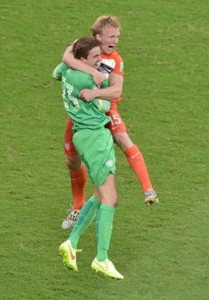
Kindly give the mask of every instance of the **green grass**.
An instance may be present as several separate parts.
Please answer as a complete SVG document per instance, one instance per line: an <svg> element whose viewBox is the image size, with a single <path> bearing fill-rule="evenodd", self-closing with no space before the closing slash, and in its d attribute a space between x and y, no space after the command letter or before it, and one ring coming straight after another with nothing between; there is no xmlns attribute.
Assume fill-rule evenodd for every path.
<svg viewBox="0 0 209 300"><path fill-rule="evenodd" d="M205 1L161 1L113 1L105 0L101 3L90 0L83 2L64 0L57 1L1 0L1 100L0 104L1 144L0 151L1 179L0 183L1 197L1 276L0 281L1 299L31 299L120 300L132 299L149 300L207 300L209 291L209 245L208 230L209 208L209 157L208 153L209 139L208 69L209 29L208 16L209 4ZM125 61L125 79L123 95L124 101L118 106L132 138L143 152L153 184L160 196L160 205L150 209L144 206L140 187L122 152L116 147L117 163L117 187L119 198L109 256L126 279L121 282L107 279L91 271L90 265L95 255L95 229L93 224L82 238L79 245L84 251L78 254L79 273L72 273L64 267L58 253L59 244L67 238L68 233L61 230L60 225L70 200L68 176L63 153L63 139L66 117L62 102L60 85L51 79L52 70L60 60L66 45L78 37L89 35L89 28L97 16L104 14L117 15L121 21L123 29L118 49ZM92 186L88 180L87 197L92 194Z"/></svg>

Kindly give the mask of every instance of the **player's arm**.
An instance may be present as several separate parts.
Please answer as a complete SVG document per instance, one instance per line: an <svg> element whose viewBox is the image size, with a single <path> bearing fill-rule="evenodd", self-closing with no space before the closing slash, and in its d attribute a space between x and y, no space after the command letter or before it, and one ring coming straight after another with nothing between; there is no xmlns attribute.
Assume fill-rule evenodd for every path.
<svg viewBox="0 0 209 300"><path fill-rule="evenodd" d="M117 73L112 72L110 75L109 80L110 78L110 87L102 89L96 89L92 90L88 89L84 89L80 92L79 97L84 100L89 101L93 100L94 98L98 98L107 100L111 100L119 98L122 94L123 84L123 76Z"/></svg>
<svg viewBox="0 0 209 300"><path fill-rule="evenodd" d="M105 78L103 74L87 64L86 64L80 60L74 58L74 56L72 52L72 49L73 45L71 44L72 45L68 46L63 55L63 57L62 59L64 63L68 65L73 69L77 70L82 71L91 75L93 78L96 85L99 86L102 84Z"/></svg>

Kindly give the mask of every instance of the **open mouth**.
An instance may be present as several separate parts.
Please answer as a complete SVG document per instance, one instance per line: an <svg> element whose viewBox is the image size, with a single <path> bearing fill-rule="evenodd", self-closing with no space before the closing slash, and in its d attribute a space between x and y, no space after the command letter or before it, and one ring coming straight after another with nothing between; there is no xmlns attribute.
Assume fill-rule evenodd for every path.
<svg viewBox="0 0 209 300"><path fill-rule="evenodd" d="M108 47L108 51L111 52L113 52L111 51L115 48L114 47L113 45L109 45Z"/></svg>

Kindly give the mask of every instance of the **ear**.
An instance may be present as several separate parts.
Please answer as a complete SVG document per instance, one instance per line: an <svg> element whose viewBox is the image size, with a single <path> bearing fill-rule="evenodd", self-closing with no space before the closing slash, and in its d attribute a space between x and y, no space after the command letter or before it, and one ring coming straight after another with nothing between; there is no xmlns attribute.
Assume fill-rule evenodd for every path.
<svg viewBox="0 0 209 300"><path fill-rule="evenodd" d="M96 34L95 37L97 40L101 41L101 35L100 34Z"/></svg>

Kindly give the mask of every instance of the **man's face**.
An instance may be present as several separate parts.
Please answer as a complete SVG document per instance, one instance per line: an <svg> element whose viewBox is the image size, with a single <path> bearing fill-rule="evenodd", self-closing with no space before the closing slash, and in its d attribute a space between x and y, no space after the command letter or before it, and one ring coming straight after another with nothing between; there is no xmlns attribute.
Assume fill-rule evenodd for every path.
<svg viewBox="0 0 209 300"><path fill-rule="evenodd" d="M96 37L101 43L101 49L103 53L110 54L115 46L118 44L119 39L120 35L120 30L117 28L111 27L108 27L104 28L101 34L97 34Z"/></svg>
<svg viewBox="0 0 209 300"><path fill-rule="evenodd" d="M81 58L82 61L91 66L97 69L99 66L102 59L101 58L101 51L100 47L97 47L93 48L93 49L89 51L88 57L85 59L86 58Z"/></svg>

